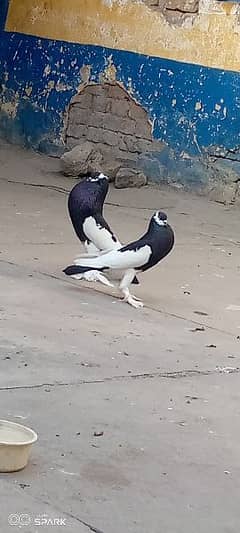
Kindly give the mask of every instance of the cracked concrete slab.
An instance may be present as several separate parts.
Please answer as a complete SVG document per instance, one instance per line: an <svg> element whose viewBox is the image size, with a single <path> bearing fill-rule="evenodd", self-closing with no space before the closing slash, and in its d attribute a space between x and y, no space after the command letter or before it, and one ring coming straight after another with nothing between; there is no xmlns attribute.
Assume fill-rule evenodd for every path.
<svg viewBox="0 0 240 533"><path fill-rule="evenodd" d="M176 246L174 251L160 266L141 276L142 282L136 290L150 308L167 312L193 320L200 319L194 312L199 311L208 314L201 317L201 322L219 329L226 330L237 336L240 331L240 321L239 314L227 311L230 304L239 305L238 297L235 288L238 284L239 268L239 207L235 206L226 207L199 197L186 194L178 190L158 189L149 187L138 190L117 191L112 188L107 200L106 215L123 242L134 239L145 230L147 222L153 211L160 208L166 210L176 233ZM76 181L65 178L58 173L58 161L18 149L4 144L0 150L0 159L2 163L0 177L1 195L0 199L1 215L0 237L1 241L1 258L25 265L33 264L37 270L60 276L62 269L79 253L80 247L69 222L66 208L67 192Z"/></svg>
<svg viewBox="0 0 240 533"><path fill-rule="evenodd" d="M25 533L29 533L36 532L40 530L49 531L64 531L64 533L88 533L95 530L84 524L78 519L65 512L54 503L52 504L41 498L32 496L29 492L30 484L21 482L20 479L14 479L13 483L7 482L7 475L0 475L0 494L1 506L0 523L1 531L10 531L21 530Z"/></svg>
<svg viewBox="0 0 240 533"><path fill-rule="evenodd" d="M161 533L238 533L240 515L237 496L239 489L239 415L240 323L238 287L239 267L239 214L235 207L230 209L175 191L150 189L119 192L112 190L106 208L107 216L124 241L141 233L152 211L160 207L168 211L177 232L176 249L167 261L142 278L142 284L137 290L148 305L141 311L136 311L117 299L117 293L67 280L60 270L81 250L66 215L66 192L74 182L58 175L56 161L4 144L0 149L1 168L0 173L0 330L0 395L1 417L28 425L37 431L39 439L33 449L30 464L20 473L0 476L0 495L3 511L0 517L1 531L15 530L8 522L9 514L28 514L32 520L38 513L67 519L67 525L57 530L103 533ZM26 533L55 530L52 526L40 527L32 521Z"/></svg>
<svg viewBox="0 0 240 533"><path fill-rule="evenodd" d="M240 367L239 341L231 335L210 329L195 331L199 326L195 323L146 309L139 313L115 299L85 289L80 291L76 285L62 279L52 279L25 268L0 262L1 270L0 282L1 286L2 304L0 312L2 339L2 370L0 376L0 387L31 386L47 383L64 383L102 380L126 376L166 373L197 372L213 372L222 367ZM63 358L64 363L59 364L59 357ZM12 333L14 323L14 338Z"/></svg>
<svg viewBox="0 0 240 533"><path fill-rule="evenodd" d="M25 423L35 427L39 435L39 443L34 447L31 463L27 469L13 476L5 482L30 485L24 492L41 501L46 500L56 508L92 524L105 533L128 531L159 533L159 527L167 533L185 531L203 533L208 529L214 532L237 532L240 518L238 502L235 496L239 490L239 426L238 421L239 389L239 377L235 375L212 375L173 380L147 380L123 384L119 382L77 386L63 389L15 391L0 392L1 407L9 415L20 414L26 417ZM93 435L96 431L104 434L98 438Z"/></svg>

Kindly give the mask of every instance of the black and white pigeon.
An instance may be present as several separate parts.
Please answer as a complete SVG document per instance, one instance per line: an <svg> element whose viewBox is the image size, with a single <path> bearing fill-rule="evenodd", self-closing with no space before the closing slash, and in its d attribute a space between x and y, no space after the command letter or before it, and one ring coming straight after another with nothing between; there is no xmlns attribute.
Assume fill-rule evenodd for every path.
<svg viewBox="0 0 240 533"><path fill-rule="evenodd" d="M126 302L136 308L143 307L143 302L131 294L129 288L137 272L144 272L156 265L165 257L169 254L174 245L174 232L167 220L167 216L164 212L158 211L151 217L147 232L139 239L117 250L113 250L97 257L93 258L77 259L74 265L69 266L63 271L66 275L71 276L76 279L84 273L93 270L97 270L101 273L110 270L123 270L124 274L119 287Z"/></svg>
<svg viewBox="0 0 240 533"><path fill-rule="evenodd" d="M68 202L68 209L70 218L77 236L84 245L88 254L97 255L101 252L121 248L121 244L110 228L103 216L103 208L105 199L109 189L109 178L102 173L89 173L83 180L73 187L69 195Z"/></svg>
<svg viewBox="0 0 240 533"><path fill-rule="evenodd" d="M94 257L111 250L116 250L122 247L122 245L106 221L103 215L103 207L109 188L109 179L104 173L88 173L83 180L73 187L69 195L68 202L68 212L76 234L85 247L87 253L81 256ZM92 270L82 274L78 279L84 279L88 281L100 281L110 286L113 286L108 280L97 271ZM135 278L132 283L139 284L138 280Z"/></svg>

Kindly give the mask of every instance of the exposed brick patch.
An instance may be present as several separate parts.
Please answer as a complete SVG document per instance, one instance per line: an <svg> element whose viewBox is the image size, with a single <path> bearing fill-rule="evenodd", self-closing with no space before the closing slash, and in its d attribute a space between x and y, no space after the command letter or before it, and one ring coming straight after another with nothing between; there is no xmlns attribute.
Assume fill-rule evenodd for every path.
<svg viewBox="0 0 240 533"><path fill-rule="evenodd" d="M151 8L156 11L160 12L165 15L166 19L173 23L180 24L188 17L196 16L199 11L199 0L143 0L145 4L146 4Z"/></svg>
<svg viewBox="0 0 240 533"><path fill-rule="evenodd" d="M152 135L152 127L146 111L132 99L128 93L121 86L116 83L106 83L102 84L89 84L78 94L73 98L70 105L66 133L66 144L69 149L84 141L90 141L96 144L96 148L103 153L110 153L122 159L132 158L150 149L153 142Z"/></svg>

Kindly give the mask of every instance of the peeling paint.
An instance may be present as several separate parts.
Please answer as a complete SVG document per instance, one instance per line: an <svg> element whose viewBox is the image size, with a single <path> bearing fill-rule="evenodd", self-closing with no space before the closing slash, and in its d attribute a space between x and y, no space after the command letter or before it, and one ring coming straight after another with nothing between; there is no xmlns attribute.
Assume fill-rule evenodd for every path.
<svg viewBox="0 0 240 533"><path fill-rule="evenodd" d="M43 76L48 77L51 72L51 67L48 63L44 69Z"/></svg>
<svg viewBox="0 0 240 533"><path fill-rule="evenodd" d="M111 55L105 59L105 61L106 65L104 69L99 75L99 79L100 83L108 82L112 82L116 81L117 77L117 70L114 64L112 59L112 55Z"/></svg>
<svg viewBox="0 0 240 533"><path fill-rule="evenodd" d="M155 58L151 58L121 51L103 49L99 47L91 47L48 41L44 41L21 35L5 34L6 50L15 50L8 54L8 61L3 66L5 80L3 90L6 99L12 101L14 92L18 91L20 101L24 94L29 96L30 101L39 111L48 112L49 134L57 140L61 130L65 111L73 95L87 83L93 83L99 81L117 81L127 90L129 94L147 110L150 118L154 123L153 133L155 138L162 140L174 148L176 153L185 152L196 155L205 146L216 144L234 147L238 138L238 127L233 118L237 115L235 106L240 107L240 81L237 74ZM30 72L25 69L26 63L36 65L31 78ZM36 130L34 137L41 128L40 116L38 113ZM46 118L43 118L44 132L47 124ZM222 118L215 118L221 112ZM31 114L31 125L33 119ZM0 46L4 46L3 41Z"/></svg>
<svg viewBox="0 0 240 533"><path fill-rule="evenodd" d="M48 152L63 147L67 113L73 97L90 84L110 82L119 84L133 99L147 111L154 138L165 143L166 149L157 163L158 153L155 157L153 167L162 169L167 167L169 173L185 173L186 179L193 173L195 180L202 181L202 174L211 173L209 169L209 158L220 158L217 148L223 150L225 161L229 161L228 151L239 151L240 140L237 116L240 108L239 39L240 26L239 10L230 6L226 9L218 2L201 0L199 4L199 14L187 25L186 21L179 27L168 22L160 12L156 12L143 1L117 0L77 0L68 0L68 11L64 0L27 0L23 3L11 0L6 32L2 33L0 44L1 108L0 117L1 121L0 130L11 140L15 140Z"/></svg>
<svg viewBox="0 0 240 533"><path fill-rule="evenodd" d="M30 96L32 92L32 86L27 86L29 87L25 87L25 92L28 97L30 97Z"/></svg>
<svg viewBox="0 0 240 533"><path fill-rule="evenodd" d="M68 0L67 9L65 0L25 0L21 3L17 0L11 0L7 23L7 30L9 31L41 36L48 39L94 45L131 51L147 55L154 56L223 69L239 71L240 43L239 39L240 25L240 7L229 3L210 0L201 0L199 4L199 15L192 17L191 21L185 20L182 25L178 26L168 22L160 10L154 10L143 1L137 0L77 0ZM34 13L34 21L30 18Z"/></svg>
<svg viewBox="0 0 240 533"><path fill-rule="evenodd" d="M17 92L15 95L15 101L13 102L3 102L1 105L1 110L5 113L12 119L16 118L17 112L18 107L19 103L17 99L18 97Z"/></svg>
<svg viewBox="0 0 240 533"><path fill-rule="evenodd" d="M80 72L80 74L82 83L89 83L91 76L91 65L85 65L85 64L81 67ZM74 66L76 65L77 61L77 59L75 64L74 62Z"/></svg>

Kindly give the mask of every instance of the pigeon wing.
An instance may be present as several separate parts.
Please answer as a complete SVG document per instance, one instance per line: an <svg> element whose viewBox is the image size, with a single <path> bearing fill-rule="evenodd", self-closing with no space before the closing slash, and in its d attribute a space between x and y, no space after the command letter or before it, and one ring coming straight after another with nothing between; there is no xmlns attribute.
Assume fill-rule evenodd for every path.
<svg viewBox="0 0 240 533"><path fill-rule="evenodd" d="M130 268L141 269L144 265L148 263L152 253L151 247L146 244L145 245L130 249L113 250L107 253L95 258L89 258L77 259L74 263L79 266L100 269L126 270Z"/></svg>
<svg viewBox="0 0 240 533"><path fill-rule="evenodd" d="M111 250L120 248L121 244L111 230L109 226L101 214L96 215L92 216L86 218L83 224L83 229L86 236L89 242L93 243L96 248L101 251L106 250Z"/></svg>

